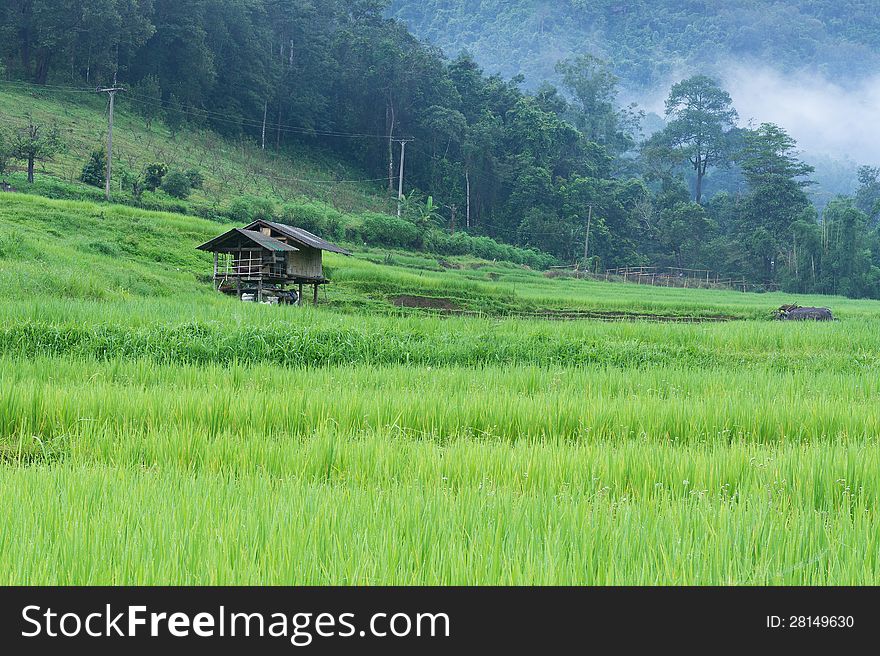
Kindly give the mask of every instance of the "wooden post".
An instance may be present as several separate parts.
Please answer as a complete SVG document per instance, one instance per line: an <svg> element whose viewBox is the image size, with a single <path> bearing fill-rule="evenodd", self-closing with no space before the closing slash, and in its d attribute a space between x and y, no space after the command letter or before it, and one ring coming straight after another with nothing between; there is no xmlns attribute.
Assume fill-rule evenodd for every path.
<svg viewBox="0 0 880 656"><path fill-rule="evenodd" d="M218 292L220 285L218 281L218 260L219 254L215 251L213 255L213 279Z"/></svg>
<svg viewBox="0 0 880 656"><path fill-rule="evenodd" d="M313 305L317 306L318 302L318 294L319 286L316 282L316 284L314 284Z"/></svg>
<svg viewBox="0 0 880 656"><path fill-rule="evenodd" d="M259 276L257 284L257 302L262 302L263 298L263 283L262 276Z"/></svg>
<svg viewBox="0 0 880 656"><path fill-rule="evenodd" d="M300 282L298 285L298 294L299 304L302 305L303 303L303 284Z"/></svg>

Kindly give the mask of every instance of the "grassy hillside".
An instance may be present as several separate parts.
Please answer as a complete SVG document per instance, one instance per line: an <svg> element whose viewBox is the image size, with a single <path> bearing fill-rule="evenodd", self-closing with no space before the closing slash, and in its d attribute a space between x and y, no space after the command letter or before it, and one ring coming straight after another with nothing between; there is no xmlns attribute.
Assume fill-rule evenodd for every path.
<svg viewBox="0 0 880 656"><path fill-rule="evenodd" d="M358 247L355 257L327 256L332 281L319 309L244 304L211 291L209 258L192 247L224 228L216 222L142 209L4 194L0 204L0 490L9 507L0 537L0 582L7 584L500 584L880 584L878 452L880 344L880 302L660 288L559 278L510 264ZM739 317L726 322L551 320L510 317L517 312L561 309ZM767 312L785 300L831 305L841 321L824 324L772 322ZM474 316L395 306L399 295L446 300Z"/></svg>
<svg viewBox="0 0 880 656"><path fill-rule="evenodd" d="M431 252L448 256L471 254L483 259L501 260L543 268L556 261L552 256L530 249L517 248L480 236L447 232L439 215L424 214L426 204L414 197L404 205L403 218L397 216L396 198L391 200L380 181L356 181L360 174L314 149L276 154L262 150L251 141L223 138L214 132L190 129L174 134L160 119L150 122L127 106L121 96L115 116L113 202L145 209L200 216L219 222L247 223L256 218L267 218L295 224L334 240ZM57 126L64 144L62 151L47 162L39 162L34 184L27 181L23 162L11 161L11 171L3 176L20 192L54 198L104 203L104 189L80 183L80 174L93 149L102 149L106 135L106 107L91 93L0 83L0 130L15 132L32 121L44 130ZM158 162L165 165L169 173L193 170L204 176L204 183L184 199L171 196L162 189L135 194L128 179L142 177L146 166Z"/></svg>
<svg viewBox="0 0 880 656"><path fill-rule="evenodd" d="M198 304L207 304L209 317L217 303L241 306L212 292L210 283L211 257L194 247L228 228L225 224L194 217L123 206L48 199L20 194L0 195L0 297L13 302L38 298L46 304L63 299L82 301L111 301L154 300L186 301L195 317L200 315ZM841 317L872 315L880 310L880 302L862 302L839 298L655 287L648 292L637 285L552 277L526 266L454 256L447 257L347 243L356 252L353 258L325 253L325 264L333 283L323 294L321 304L353 311L409 312L394 301L401 295L449 301L434 305L455 313L481 313L491 317L515 314L603 311L661 314L665 317L708 316L766 319L781 303L830 304Z"/></svg>
<svg viewBox="0 0 880 656"><path fill-rule="evenodd" d="M263 152L253 141L224 139L212 132L186 127L174 135L161 119L149 123L135 111L135 105L119 94L114 119L115 184L120 185L123 169L138 172L148 163L163 162L173 169L197 168L205 177L205 190L195 190L190 203L204 212L211 208L217 210L234 198L243 195L256 195L282 203L303 196L325 202L343 212L390 211L394 206L381 181L345 182L365 178L362 173L331 157L322 157L318 149L289 151L277 155L271 148ZM73 92L55 88L43 88L0 81L0 128L13 128L23 125L29 116L42 125L57 125L67 146L66 151L53 160L38 167L38 191L52 192L52 179L41 179L40 172L67 183L76 183L91 151L106 147L107 117L105 96L86 92ZM81 197L100 200L103 189L78 187ZM147 201L182 204L167 197L154 198L147 192ZM17 187L27 188L22 173L11 177ZM114 192L121 199L130 199L130 194L115 186Z"/></svg>

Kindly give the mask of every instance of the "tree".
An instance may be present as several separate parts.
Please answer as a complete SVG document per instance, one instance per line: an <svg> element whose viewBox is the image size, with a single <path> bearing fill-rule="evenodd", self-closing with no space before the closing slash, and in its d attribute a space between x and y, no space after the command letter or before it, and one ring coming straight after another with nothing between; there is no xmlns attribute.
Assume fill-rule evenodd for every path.
<svg viewBox="0 0 880 656"><path fill-rule="evenodd" d="M165 114L165 122L173 137L182 129L186 121L186 114L183 106L178 97L173 93L169 96L168 105Z"/></svg>
<svg viewBox="0 0 880 656"><path fill-rule="evenodd" d="M851 198L838 198L831 201L826 208L823 216L822 233L823 262L822 273L823 291L857 297L878 293L877 284L876 266L872 266L872 258L867 215L856 207Z"/></svg>
<svg viewBox="0 0 880 656"><path fill-rule="evenodd" d="M88 161L84 166L80 176L80 180L85 183L93 186L100 187L104 186L106 178L106 155L103 149L99 149L92 152Z"/></svg>
<svg viewBox="0 0 880 656"><path fill-rule="evenodd" d="M739 162L750 189L742 204L738 231L744 236L744 242L755 247L750 250L763 264L758 268L763 277L769 281L775 277L778 255L785 250L792 234L792 226L811 205L804 188L811 183L803 178L813 171L812 167L798 160L796 154L796 142L781 128L775 124L765 123L756 129L747 131L745 137L745 145Z"/></svg>
<svg viewBox="0 0 880 656"><path fill-rule="evenodd" d="M178 171L171 171L164 179L161 186L162 190L170 196L181 199L186 199L191 192L191 185L189 177L185 173Z"/></svg>
<svg viewBox="0 0 880 656"><path fill-rule="evenodd" d="M697 264L696 257L699 253L701 246L706 240L712 228L712 224L702 206L694 202L680 202L671 207L660 212L657 224L658 240L663 247L673 254L676 267L682 268L688 265Z"/></svg>
<svg viewBox="0 0 880 656"><path fill-rule="evenodd" d="M674 84L666 101L667 126L648 141L646 151L656 157L689 163L696 175L694 198L696 203L702 204L703 180L709 167L725 165L732 159L730 133L737 119L730 95L708 76L698 75Z"/></svg>
<svg viewBox="0 0 880 656"><path fill-rule="evenodd" d="M131 87L125 98L133 103L134 110L144 118L146 123L147 127L151 127L154 120L161 117L162 113L162 92L158 77L152 74L145 77L139 82Z"/></svg>
<svg viewBox="0 0 880 656"><path fill-rule="evenodd" d="M858 178L860 186L855 195L855 201L856 207L868 216L872 225L876 225L880 211L880 167L866 166L861 166L858 170Z"/></svg>
<svg viewBox="0 0 880 656"><path fill-rule="evenodd" d="M143 183L145 188L151 191L154 191L162 185L162 180L168 171L167 165L163 163L153 163L146 166L144 174Z"/></svg>
<svg viewBox="0 0 880 656"><path fill-rule="evenodd" d="M35 163L49 161L65 147L57 127L53 126L46 128L36 123L29 117L28 125L13 132L9 144L9 154L11 158L27 162L28 183L33 183Z"/></svg>
<svg viewBox="0 0 880 656"><path fill-rule="evenodd" d="M120 172L121 184L122 188L130 191L135 199L140 200L144 189L144 182L143 177L127 168L122 168Z"/></svg>
<svg viewBox="0 0 880 656"><path fill-rule="evenodd" d="M745 146L740 156L739 163L748 182L753 185L772 178L791 180L799 187L808 186L810 182L803 180L794 180L808 175L814 171L813 167L799 160L796 151L796 141L781 127L772 123L762 123L758 128L745 132Z"/></svg>
<svg viewBox="0 0 880 656"><path fill-rule="evenodd" d="M602 144L612 153L619 154L631 149L635 144L633 134L637 128L641 115L633 106L622 110L616 109L615 104L617 93L618 78L612 73L608 63L591 55L583 55L578 57L559 62L556 66L556 73L562 76L563 84L571 93L577 102L577 113L572 117L575 124L589 140Z"/></svg>

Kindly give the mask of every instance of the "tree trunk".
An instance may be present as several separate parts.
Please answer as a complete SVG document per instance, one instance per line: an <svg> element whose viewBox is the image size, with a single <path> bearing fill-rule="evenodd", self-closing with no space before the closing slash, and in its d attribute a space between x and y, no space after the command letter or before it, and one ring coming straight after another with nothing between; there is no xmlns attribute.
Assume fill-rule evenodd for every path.
<svg viewBox="0 0 880 656"><path fill-rule="evenodd" d="M35 74L34 75L34 82L39 85L45 85L47 80L49 67L49 62L51 58L51 52L45 49L38 51Z"/></svg>
<svg viewBox="0 0 880 656"><path fill-rule="evenodd" d="M28 164L27 168L28 182L33 184L34 180L34 171L35 163L34 156L32 155L28 157Z"/></svg>
<svg viewBox="0 0 880 656"><path fill-rule="evenodd" d="M31 42L30 29L24 28L20 31L21 49L21 63L26 76L31 76Z"/></svg>
<svg viewBox="0 0 880 656"><path fill-rule="evenodd" d="M704 174L700 168L698 168L697 171L696 185L695 196L695 201L697 204L701 204L702 194L702 186L703 178Z"/></svg>
<svg viewBox="0 0 880 656"><path fill-rule="evenodd" d="M275 147L276 151L280 151L281 139L281 128L282 112L281 95L279 92L278 109L277 117L276 138Z"/></svg>
<svg viewBox="0 0 880 656"><path fill-rule="evenodd" d="M393 138L395 119L393 103L389 101L386 107L386 126L388 137L388 189L389 193L394 193L394 169L393 146Z"/></svg>
<svg viewBox="0 0 880 656"><path fill-rule="evenodd" d="M471 206L470 183L469 172L470 171L466 170L466 226L469 230L471 227Z"/></svg>

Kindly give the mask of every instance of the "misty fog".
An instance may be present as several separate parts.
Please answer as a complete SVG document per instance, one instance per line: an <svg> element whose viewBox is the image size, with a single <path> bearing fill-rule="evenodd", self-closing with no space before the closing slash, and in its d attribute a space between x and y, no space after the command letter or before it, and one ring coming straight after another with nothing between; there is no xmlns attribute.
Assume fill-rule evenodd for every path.
<svg viewBox="0 0 880 656"><path fill-rule="evenodd" d="M730 63L713 75L730 94L739 116L739 125L743 127L769 122L783 126L795 139L807 159L830 158L852 163L880 165L880 73L870 78L855 81L847 88L813 72L783 73L765 65L745 65L741 63ZM672 84L698 72L691 70L675 72L662 87L650 93L634 95L633 99L648 112L663 116L665 99Z"/></svg>

